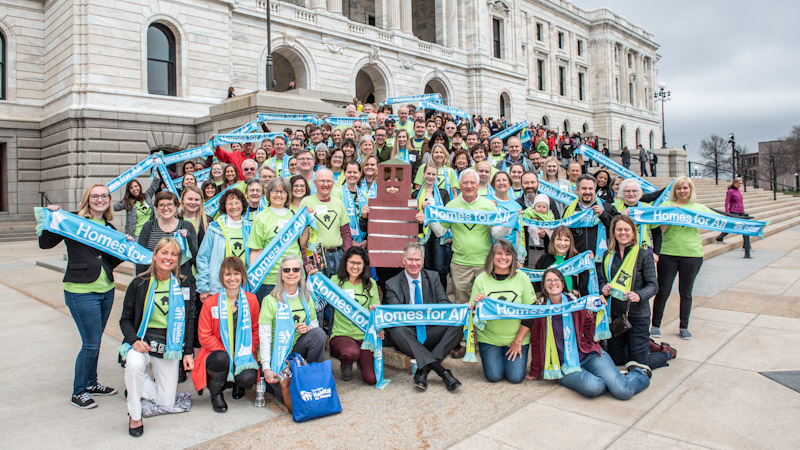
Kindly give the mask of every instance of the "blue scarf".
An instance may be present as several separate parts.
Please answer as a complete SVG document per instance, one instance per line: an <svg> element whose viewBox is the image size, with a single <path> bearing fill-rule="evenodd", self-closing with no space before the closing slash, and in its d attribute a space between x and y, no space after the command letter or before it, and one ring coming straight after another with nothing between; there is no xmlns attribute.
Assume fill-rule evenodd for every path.
<svg viewBox="0 0 800 450"><path fill-rule="evenodd" d="M227 134L215 134L213 141L213 145L217 146L225 144L257 142L261 142L264 140L271 140L278 136L284 134L281 132L275 132L273 133L251 133L235 134L231 133Z"/></svg>
<svg viewBox="0 0 800 450"><path fill-rule="evenodd" d="M359 117L329 117L323 120L333 126L351 126L355 121L359 121L363 120Z"/></svg>
<svg viewBox="0 0 800 450"><path fill-rule="evenodd" d="M178 192L173 183L173 181L161 157L159 157L156 162L156 166L160 176L165 185L167 190L178 196Z"/></svg>
<svg viewBox="0 0 800 450"><path fill-rule="evenodd" d="M174 275L170 275L170 280L168 314L168 321L166 333L166 350L163 355L163 358L169 360L178 360L182 358L183 353L186 312L185 302L179 281ZM140 326L137 335L140 339L144 339L149 322L151 318L155 303L154 297L156 282L154 277L150 277L148 293L145 301L144 312ZM133 348L129 343L124 343L117 348L124 361L128 352Z"/></svg>
<svg viewBox="0 0 800 450"><path fill-rule="evenodd" d="M286 364L286 358L291 351L294 342L295 328L295 324L291 307L286 299L284 294L284 299L277 300L277 306L273 339L273 345L271 353L270 370L276 374L280 372Z"/></svg>
<svg viewBox="0 0 800 450"><path fill-rule="evenodd" d="M220 336L225 349L229 357L229 367L227 381L234 382L234 376L248 369L260 369L253 355L252 342L252 325L248 300L243 289L239 289L238 312L235 334L235 339L232 343L229 331L232 326L232 317L229 317L229 301L224 290L219 294L218 305ZM234 354L233 346L237 347Z"/></svg>
<svg viewBox="0 0 800 450"><path fill-rule="evenodd" d="M286 175L290 173L288 165L290 159L291 159L288 155L284 154L281 160L281 168L278 170L276 162L277 157L270 158L270 164L273 169L278 176L282 177L286 177Z"/></svg>
<svg viewBox="0 0 800 450"><path fill-rule="evenodd" d="M124 186L131 180L136 178L146 171L154 167L154 162L151 156L138 163L111 181L106 185L112 193Z"/></svg>
<svg viewBox="0 0 800 450"><path fill-rule="evenodd" d="M231 131L230 134L238 134L251 133L257 131L258 127L258 121L252 121L238 128Z"/></svg>
<svg viewBox="0 0 800 450"><path fill-rule="evenodd" d="M199 158L203 158L214 155L214 149L210 142L192 149L188 149L180 152L170 154L163 156L162 160L165 165L171 165L188 159Z"/></svg>
<svg viewBox="0 0 800 450"><path fill-rule="evenodd" d="M520 229L520 216L518 211L496 211L474 210L450 208L430 205L425 208L425 219L423 225L436 222L485 225L492 226L504 226L519 231Z"/></svg>
<svg viewBox="0 0 800 450"><path fill-rule="evenodd" d="M402 305L380 305L371 311L366 334L361 348L373 352L376 377L378 381L375 388L382 389L392 380L384 379L383 374L382 341L378 337L378 332L383 329L392 327L409 326L413 327L430 325L439 326L463 326L465 330L465 338L472 339L471 334L466 333L471 315L469 313L469 304L404 304Z"/></svg>
<svg viewBox="0 0 800 450"><path fill-rule="evenodd" d="M671 191L675 180L675 178L673 178L668 185L662 192L659 196L651 205L655 207L661 206L664 202L668 201L671 195Z"/></svg>
<svg viewBox="0 0 800 450"><path fill-rule="evenodd" d="M210 174L211 168L207 168L197 172L191 173L195 178L197 183L197 187L200 187L201 184L209 178ZM184 189L182 183L184 176L180 176L182 177L177 178L172 181L176 189L180 190Z"/></svg>
<svg viewBox="0 0 800 450"><path fill-rule="evenodd" d="M380 104L383 105L390 105L400 103L418 102L423 101L427 101L435 103L442 103L442 99L441 94L437 93L430 94L408 95L405 96L390 97Z"/></svg>
<svg viewBox="0 0 800 450"><path fill-rule="evenodd" d="M362 180L359 186L362 193L366 193L367 198L377 198L377 177L373 182L371 186L367 187L366 180Z"/></svg>
<svg viewBox="0 0 800 450"><path fill-rule="evenodd" d="M531 226L544 229L554 229L560 226L565 226L569 228L584 228L594 226L597 219L594 210L588 209L562 219L551 221L537 221L527 218L523 218L523 226Z"/></svg>
<svg viewBox="0 0 800 450"><path fill-rule="evenodd" d="M576 275L588 270L595 270L595 265L593 260L591 257L591 251L586 251L569 259L560 264L552 266L550 267L557 269L566 277ZM519 268L520 271L527 275L531 282L540 282L546 269L538 270L523 268Z"/></svg>
<svg viewBox="0 0 800 450"><path fill-rule="evenodd" d="M257 118L257 122L279 121L284 122L288 121L309 122L317 126L321 126L323 122L315 115L311 114L287 114L265 113L260 113Z"/></svg>
<svg viewBox="0 0 800 450"><path fill-rule="evenodd" d="M574 152L575 155L581 155L604 166L620 175L624 178L632 178L639 181L643 191L649 193L656 192L658 188L619 164L599 152L584 144L577 148Z"/></svg>
<svg viewBox="0 0 800 450"><path fill-rule="evenodd" d="M358 200L358 206L351 193L345 184L341 187L342 199L349 218L349 224L351 231L352 239L356 242L363 242L366 236L366 233L360 229L358 222L360 212L362 207L362 198L363 200L363 204L367 204L366 194L361 189L357 188L356 193Z"/></svg>
<svg viewBox="0 0 800 450"><path fill-rule="evenodd" d="M545 181L540 179L539 184L538 192L542 193L555 200L563 204L568 205L577 199L577 195L571 192L564 191L553 185Z"/></svg>
<svg viewBox="0 0 800 450"><path fill-rule="evenodd" d="M209 216L214 216L218 212L219 208L219 202L221 197L223 193L231 189L237 188L238 183L232 185L227 187L218 194L209 200L204 203L204 212Z"/></svg>
<svg viewBox="0 0 800 450"><path fill-rule="evenodd" d="M605 226L599 217L595 217L595 223L597 227L595 254L595 262L602 262L604 254L607 249L607 239ZM574 200L567 208L564 213L565 218L572 217L578 207L578 200ZM599 198L595 198L594 203L602 208L602 202ZM592 208L588 208L582 212L591 211L592 216L596 214Z"/></svg>
<svg viewBox="0 0 800 450"><path fill-rule="evenodd" d="M186 262L186 260L191 259L191 252L189 248L187 238L180 233L181 229L180 228L175 231L173 238L178 242L181 252L182 256L181 263L182 264Z"/></svg>
<svg viewBox="0 0 800 450"><path fill-rule="evenodd" d="M528 123L527 119L522 121L518 122L503 130L496 133L490 137L490 141L495 138L504 139L528 127Z"/></svg>
<svg viewBox="0 0 800 450"><path fill-rule="evenodd" d="M692 210L688 208L681 208L674 206L667 207L643 207L630 209L631 216L636 223L674 225L712 230L727 233L763 237L763 231L770 221L755 221Z"/></svg>
<svg viewBox="0 0 800 450"><path fill-rule="evenodd" d="M318 272L313 274L308 277L308 286L310 291L317 298L317 304L324 305L329 305L340 313L360 329L366 333L368 326L370 313L352 297L343 290L323 274Z"/></svg>
<svg viewBox="0 0 800 450"><path fill-rule="evenodd" d="M420 108L434 110L446 113L451 115L457 117L463 118L469 122L470 118L467 112L457 108L444 105L439 103L435 103L428 101L422 101L419 105Z"/></svg>
<svg viewBox="0 0 800 450"><path fill-rule="evenodd" d="M299 212L288 222L283 226L279 232L269 243L259 255L258 258L250 267L247 274L249 283L248 290L253 293L260 287L265 279L277 262L280 257L282 257L291 244L298 239L308 225L316 230L316 222L313 215L309 214L307 208L301 208Z"/></svg>
<svg viewBox="0 0 800 450"><path fill-rule="evenodd" d="M34 211L37 222L36 230L39 235L44 230L57 234L94 248L117 258L137 264L148 265L152 263L152 252L134 241L128 241L126 235L107 226L101 225L93 221L62 210L52 211L46 208L35 207Z"/></svg>

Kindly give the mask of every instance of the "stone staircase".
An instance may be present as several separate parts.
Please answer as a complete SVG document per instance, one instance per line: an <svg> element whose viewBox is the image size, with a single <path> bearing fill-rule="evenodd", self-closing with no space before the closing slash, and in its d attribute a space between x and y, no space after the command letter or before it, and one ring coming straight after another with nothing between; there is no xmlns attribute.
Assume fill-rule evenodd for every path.
<svg viewBox="0 0 800 450"><path fill-rule="evenodd" d="M769 220L770 224L765 228L764 237L768 236L800 224L800 197L778 193L777 200L773 200L773 192L758 188L747 187L747 192L743 192L745 211L752 216L754 220ZM711 208L724 211L725 207L724 202L729 180L721 180L717 186L713 179L701 178L693 178L697 201ZM705 260L734 249L740 249L742 245L742 235L727 235L724 244L716 243L715 239L719 233L712 231L701 231ZM659 187L664 187L670 182L671 178L647 178L648 181ZM752 237L751 242L758 241L759 237Z"/></svg>
<svg viewBox="0 0 800 450"><path fill-rule="evenodd" d="M26 240L33 240L38 238L35 230L36 222L32 214L27 215L4 215L0 216L0 243L9 242L16 242Z"/></svg>

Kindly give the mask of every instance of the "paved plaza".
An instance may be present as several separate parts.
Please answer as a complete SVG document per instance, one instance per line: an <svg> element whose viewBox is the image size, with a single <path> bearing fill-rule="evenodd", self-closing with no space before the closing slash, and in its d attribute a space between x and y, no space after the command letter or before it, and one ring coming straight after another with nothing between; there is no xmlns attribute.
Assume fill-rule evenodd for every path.
<svg viewBox="0 0 800 450"><path fill-rule="evenodd" d="M64 304L60 273L37 265L35 261L59 259L65 248L40 251L34 241L0 245L4 260L0 267L0 336L4 349L0 372L0 393L5 400L0 408L0 437L3 448L182 448L196 446L207 448L358 448L368 446L384 448L699 448L796 448L800 438L800 394L759 373L800 369L800 349L794 344L800 340L800 227L795 227L754 243L753 260L745 260L737 249L706 261L699 275L691 324L694 340L682 342L677 336L677 295L671 297L662 329L664 339L678 350L678 358L654 372L651 387L625 403L608 396L590 400L548 381L491 384L484 380L480 365L447 359L444 363L464 384L452 394L433 376L427 392L415 391L409 372L387 368L387 377L394 381L382 392L361 383L357 370L353 381L337 385L344 413L303 424L295 424L285 409L270 398L263 410L252 406L254 391L238 402L225 393L230 409L225 415L212 412L208 395L192 394L193 406L189 413L145 419L145 434L140 440L128 437L123 372L117 363L116 348L122 338L117 322L124 292L118 292L101 350L99 368L100 382L118 388L119 395L97 398L100 407L82 412L69 404L74 360L80 346L77 330ZM193 391L189 381L179 386L179 391ZM333 363L338 382L338 361Z"/></svg>

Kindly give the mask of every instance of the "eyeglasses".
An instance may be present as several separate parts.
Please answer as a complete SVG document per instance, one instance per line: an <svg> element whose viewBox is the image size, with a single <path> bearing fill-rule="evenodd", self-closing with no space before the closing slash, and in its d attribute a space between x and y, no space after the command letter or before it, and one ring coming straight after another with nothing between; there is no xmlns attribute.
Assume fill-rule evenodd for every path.
<svg viewBox="0 0 800 450"><path fill-rule="evenodd" d="M92 200L97 200L99 199L106 200L110 199L111 196L108 194L92 194L88 197Z"/></svg>
<svg viewBox="0 0 800 450"><path fill-rule="evenodd" d="M287 192L283 190L274 190L270 192L272 193L270 194L283 195L287 195Z"/></svg>
<svg viewBox="0 0 800 450"><path fill-rule="evenodd" d="M297 267L293 267L295 268L284 268L283 267L282 272L286 274L293 272L294 273L299 273L301 270L301 268Z"/></svg>
<svg viewBox="0 0 800 450"><path fill-rule="evenodd" d="M348 261L347 264L354 267L359 267L364 266L364 264L363 262L353 261Z"/></svg>
<svg viewBox="0 0 800 450"><path fill-rule="evenodd" d="M546 282L544 283L548 284L560 284L561 282L561 280L559 279L552 279L544 281Z"/></svg>
<svg viewBox="0 0 800 450"><path fill-rule="evenodd" d="M157 208L162 209L172 209L175 207L173 203L169 203L163 204L163 203L157 205Z"/></svg>

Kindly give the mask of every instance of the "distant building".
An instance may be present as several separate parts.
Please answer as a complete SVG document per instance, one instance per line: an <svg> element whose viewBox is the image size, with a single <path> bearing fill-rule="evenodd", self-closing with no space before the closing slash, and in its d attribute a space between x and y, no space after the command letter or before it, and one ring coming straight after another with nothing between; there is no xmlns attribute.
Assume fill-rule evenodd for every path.
<svg viewBox="0 0 800 450"><path fill-rule="evenodd" d="M757 177L761 179L760 186L756 184L757 187L762 187L766 189L772 189L771 181L763 181L772 179L772 169L770 156L776 156L775 173L775 181L778 183L777 190L797 190L800 186L798 186L798 172L800 169L800 152L797 148L792 155L786 147L786 141L776 140L777 141L759 142L758 146L759 151L756 155L756 162L755 166L758 170ZM753 167L746 163L745 167Z"/></svg>

